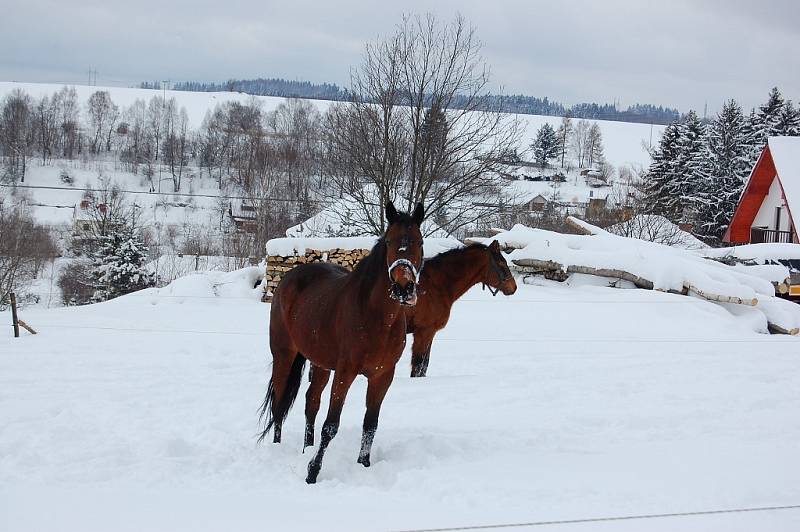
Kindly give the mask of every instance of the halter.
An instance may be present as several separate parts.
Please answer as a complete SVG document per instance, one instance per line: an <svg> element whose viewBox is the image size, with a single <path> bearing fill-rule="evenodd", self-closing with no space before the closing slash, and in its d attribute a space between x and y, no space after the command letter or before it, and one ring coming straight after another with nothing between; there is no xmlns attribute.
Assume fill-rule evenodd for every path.
<svg viewBox="0 0 800 532"><path fill-rule="evenodd" d="M499 266L496 261L492 252L490 250L489 259L489 266L496 274L498 278L499 284L501 284L506 281L510 278ZM485 282L482 283L484 289L488 288L488 289L493 296L494 297L500 292L501 288L494 288L489 285Z"/></svg>
<svg viewBox="0 0 800 532"><path fill-rule="evenodd" d="M421 272L424 265L424 260L418 269L412 262L408 260L403 258L399 258L392 263L388 268L388 273L390 281L393 281L392 277L392 273L394 269L400 266L406 266L410 268L414 276L414 281L418 286Z"/></svg>

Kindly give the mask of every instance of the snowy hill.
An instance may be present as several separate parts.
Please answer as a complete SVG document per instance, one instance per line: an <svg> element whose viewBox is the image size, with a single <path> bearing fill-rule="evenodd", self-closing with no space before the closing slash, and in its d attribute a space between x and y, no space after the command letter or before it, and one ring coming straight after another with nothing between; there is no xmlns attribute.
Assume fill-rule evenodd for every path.
<svg viewBox="0 0 800 532"><path fill-rule="evenodd" d="M606 159L612 164L618 166L627 164L646 165L649 161L649 156L643 148L643 143L656 143L665 126L620 122L587 120L599 125L603 135ZM166 94L167 98L175 98L179 105L186 107L192 128L199 128L207 111L212 110L215 105L228 101L245 102L253 98L262 103L266 111L272 110L285 100L284 98L261 96L253 96L242 93L222 92L201 92L173 91L167 90ZM85 103L91 94L100 90L109 92L112 100L120 107L127 107L137 99L148 100L154 96L162 96L162 91L150 89L75 85L79 100ZM53 94L63 87L59 84L0 82L0 100L15 89L21 89L35 98ZM523 140L529 145L540 126L549 122L555 129L561 121L559 117L531 115L515 115L523 124ZM326 110L333 102L325 100L310 100L321 111Z"/></svg>
<svg viewBox="0 0 800 532"><path fill-rule="evenodd" d="M800 425L793 422L800 407L798 339L756 335L747 316L735 316L711 302L661 292L554 284L522 285L514 296L493 298L476 286L454 308L450 323L434 341L429 378L409 379L409 353L404 354L384 405L369 470L357 464L366 382L359 377L348 395L338 436L330 447L319 484L311 488L303 482L310 453L303 454L303 390L283 429L283 444L255 446L256 410L267 385L270 357L267 351L268 309L251 285L258 268L185 277L163 289L144 291L101 304L58 310L25 310L22 317L40 333L18 339L0 336L0 530L234 530L361 531L420 529L794 504L800 497L800 464L796 459ZM540 527L544 530L787 530L800 529L800 512L783 511L611 523L608 528L591 525Z"/></svg>

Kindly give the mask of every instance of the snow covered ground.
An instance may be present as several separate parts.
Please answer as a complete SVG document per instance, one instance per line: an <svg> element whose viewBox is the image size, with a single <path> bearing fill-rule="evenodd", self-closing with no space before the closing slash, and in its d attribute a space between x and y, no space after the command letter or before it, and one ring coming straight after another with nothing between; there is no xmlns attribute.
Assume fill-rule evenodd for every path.
<svg viewBox="0 0 800 532"><path fill-rule="evenodd" d="M29 309L21 316L41 333L13 340L6 331L0 341L0 530L238 530L395 530L795 504L800 503L800 359L799 339L755 334L748 320L702 300L659 292L543 282L540 286L522 285L510 299L473 289L456 305L450 323L435 341L428 379L410 379L406 352L384 406L370 470L357 464L366 381L357 379L345 407L340 431L330 448L317 486L303 483L310 453L302 454L302 397L288 417L281 445L255 446L257 409L268 382L267 305L258 302L260 292L251 288L259 267L231 273L212 272L185 277L162 289L152 289L98 305L63 309ZM800 530L800 510L544 527L536 530Z"/></svg>

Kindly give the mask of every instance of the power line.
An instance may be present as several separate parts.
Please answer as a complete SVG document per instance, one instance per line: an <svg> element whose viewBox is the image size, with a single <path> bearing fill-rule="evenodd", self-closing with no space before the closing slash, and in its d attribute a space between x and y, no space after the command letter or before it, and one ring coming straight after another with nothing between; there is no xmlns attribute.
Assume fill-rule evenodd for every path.
<svg viewBox="0 0 800 532"><path fill-rule="evenodd" d="M745 344L764 343L764 339L760 338L748 339L727 339L661 338L586 338L543 337L524 339L490 338L438 338L434 341L442 342L497 343L506 344L510 343L527 344L547 344L604 343L673 344L677 343L700 344ZM267 329L260 333L241 331L232 331L185 329L170 329L102 326L40 323L38 327L45 328L76 329L85 330L103 330L123 332L158 333L238 335L236 336L263 336L268 333ZM798 340L794 339L779 340L775 339L768 342L770 344L788 344L797 345Z"/></svg>
<svg viewBox="0 0 800 532"><path fill-rule="evenodd" d="M136 194L154 196L172 196L195 197L217 199L248 200L251 201L269 201L293 203L304 203L327 204L325 200L303 199L293 199L270 197L235 196L227 195L199 194L194 193L149 191L120 189L119 192L130 194ZM75 192L107 192L103 189L89 188L78 188L48 185L0 184L0 186L7 188L11 188L53 190L65 190ZM376 203L366 203L370 205L379 205Z"/></svg>
<svg viewBox="0 0 800 532"><path fill-rule="evenodd" d="M506 528L515 528L545 526L586 523L654 519L671 518L727 514L792 510L800 509L800 504L795 505L741 508L687 512L674 512L670 513L599 517L578 519L569 519L545 521L537 521L488 525L477 525L457 527L411 529L401 530L395 532L452 532L470 530L486 530Z"/></svg>

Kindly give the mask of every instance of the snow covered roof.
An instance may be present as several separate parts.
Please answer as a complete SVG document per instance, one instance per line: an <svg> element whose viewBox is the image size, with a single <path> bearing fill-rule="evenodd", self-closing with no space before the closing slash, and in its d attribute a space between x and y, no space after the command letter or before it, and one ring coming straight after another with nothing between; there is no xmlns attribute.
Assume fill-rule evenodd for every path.
<svg viewBox="0 0 800 532"><path fill-rule="evenodd" d="M789 211L793 214L794 223L800 222L800 137L769 137L768 144Z"/></svg>

